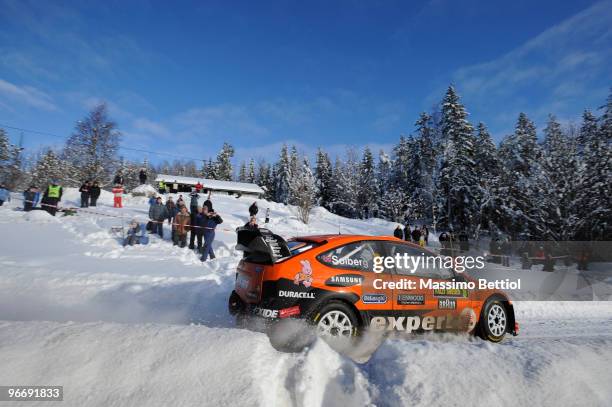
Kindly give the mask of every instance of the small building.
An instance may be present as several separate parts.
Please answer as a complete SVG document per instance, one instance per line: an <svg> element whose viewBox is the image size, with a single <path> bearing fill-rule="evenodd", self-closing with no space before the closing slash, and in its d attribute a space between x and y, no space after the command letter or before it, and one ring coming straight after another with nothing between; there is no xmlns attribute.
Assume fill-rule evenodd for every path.
<svg viewBox="0 0 612 407"><path fill-rule="evenodd" d="M157 188L159 186L159 182L162 181L166 184L166 192L176 193L177 192L191 192L194 187L199 183L203 186L202 192L207 194L210 190L215 193L221 193L236 197L245 196L260 197L265 193L264 189L257 185L252 183L247 183L228 181L223 181L210 179L190 177L162 174L158 174L155 180Z"/></svg>

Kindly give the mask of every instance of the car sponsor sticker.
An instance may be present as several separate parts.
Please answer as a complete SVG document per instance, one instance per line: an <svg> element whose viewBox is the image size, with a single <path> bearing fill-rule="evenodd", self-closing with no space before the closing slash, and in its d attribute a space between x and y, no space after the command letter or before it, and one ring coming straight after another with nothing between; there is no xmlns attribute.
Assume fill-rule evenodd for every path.
<svg viewBox="0 0 612 407"><path fill-rule="evenodd" d="M331 277L327 279L325 283L327 286L342 287L346 287L358 285L361 285L363 281L363 276L356 274L339 274Z"/></svg>
<svg viewBox="0 0 612 407"><path fill-rule="evenodd" d="M293 306L295 307L284 308L286 309L281 309L279 312L279 317L282 318L286 318L292 316L301 314L300 313L300 307L298 306Z"/></svg>
<svg viewBox="0 0 612 407"><path fill-rule="evenodd" d="M362 302L365 304L383 304L387 302L387 296L384 294L363 294L362 298Z"/></svg>
<svg viewBox="0 0 612 407"><path fill-rule="evenodd" d="M253 313L259 316L266 318L277 318L278 316L278 310L267 309L258 307L253 308Z"/></svg>
<svg viewBox="0 0 612 407"><path fill-rule="evenodd" d="M456 309L456 299L450 298L442 298L438 299L438 309L448 310L452 310Z"/></svg>
<svg viewBox="0 0 612 407"><path fill-rule="evenodd" d="M425 299L424 295L412 294L399 294L397 298L397 301L398 305L424 305L425 301Z"/></svg>
<svg viewBox="0 0 612 407"><path fill-rule="evenodd" d="M467 298L469 297L469 293L467 289L434 289L433 291L433 295L437 297L463 298Z"/></svg>
<svg viewBox="0 0 612 407"><path fill-rule="evenodd" d="M278 292L278 296L281 297L289 298L308 299L314 299L315 297L315 293L313 292L301 292L286 290L279 290Z"/></svg>

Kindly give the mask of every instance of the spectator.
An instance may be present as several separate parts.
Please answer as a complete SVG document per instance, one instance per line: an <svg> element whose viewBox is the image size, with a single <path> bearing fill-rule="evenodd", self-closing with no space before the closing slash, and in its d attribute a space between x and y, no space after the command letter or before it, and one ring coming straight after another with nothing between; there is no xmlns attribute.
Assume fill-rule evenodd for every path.
<svg viewBox="0 0 612 407"><path fill-rule="evenodd" d="M429 231L426 225L423 225L422 228L422 232L421 230L423 237L424 235L425 245L429 244L428 243L428 241Z"/></svg>
<svg viewBox="0 0 612 407"><path fill-rule="evenodd" d="M166 185L164 181L159 181L158 185L159 193L161 194L165 194L166 192Z"/></svg>
<svg viewBox="0 0 612 407"><path fill-rule="evenodd" d="M178 207L179 206L182 204L184 205L184 200L182 194L180 194L178 198L176 203Z"/></svg>
<svg viewBox="0 0 612 407"><path fill-rule="evenodd" d="M199 195L194 187L190 195L190 208L189 210L191 217L190 221L191 225L195 225L195 218L198 213L198 203ZM189 249L193 249L195 248L194 244L197 233L196 228L191 228Z"/></svg>
<svg viewBox="0 0 612 407"><path fill-rule="evenodd" d="M249 220L244 226L245 229L252 230L256 230L259 228L257 223L257 219L256 216L252 215L253 216L250 216Z"/></svg>
<svg viewBox="0 0 612 407"><path fill-rule="evenodd" d="M186 206L183 205L180 212L176 215L173 224L173 244L178 245L183 249L186 245L187 233L189 229L190 224L190 215L187 210Z"/></svg>
<svg viewBox="0 0 612 407"><path fill-rule="evenodd" d="M0 206L2 206L5 201L10 202L10 192L4 185L0 184Z"/></svg>
<svg viewBox="0 0 612 407"><path fill-rule="evenodd" d="M175 215L178 213L178 209L171 196L170 195L167 199L166 204L165 203L167 210L167 219L169 224L171 225Z"/></svg>
<svg viewBox="0 0 612 407"><path fill-rule="evenodd" d="M407 222L404 229L404 240L406 241L410 241L411 239L411 231L410 226Z"/></svg>
<svg viewBox="0 0 612 407"><path fill-rule="evenodd" d="M469 251L470 247L469 242L468 235L466 231L462 231L459 235L459 247L461 252L465 252Z"/></svg>
<svg viewBox="0 0 612 407"><path fill-rule="evenodd" d="M196 192L199 193L202 191L203 187L203 185L198 181L196 185L195 186Z"/></svg>
<svg viewBox="0 0 612 407"><path fill-rule="evenodd" d="M87 181L83 183L79 189L81 201L81 203L80 207L83 208L87 208L89 205L90 191L90 187L91 185L89 180L87 180Z"/></svg>
<svg viewBox="0 0 612 407"><path fill-rule="evenodd" d="M47 212L53 216L55 216L63 193L63 188L58 184L56 180L52 180L51 184L47 188L42 198L41 205Z"/></svg>
<svg viewBox="0 0 612 407"><path fill-rule="evenodd" d="M399 239L403 239L404 233L401 227L402 226L398 224L393 234L394 236L395 237Z"/></svg>
<svg viewBox="0 0 612 407"><path fill-rule="evenodd" d="M211 199L211 197L212 191L209 191L208 196L203 205L207 207L209 212L213 212L213 205Z"/></svg>
<svg viewBox="0 0 612 407"><path fill-rule="evenodd" d="M121 173L121 171L119 171L114 178L113 183L115 185L123 185L124 183L124 179Z"/></svg>
<svg viewBox="0 0 612 407"><path fill-rule="evenodd" d="M215 236L215 230L217 225L222 223L223 221L221 217L213 211L209 211L207 206L203 207L204 225L204 247L202 256L200 261L206 261L209 255L211 259L215 259L215 255L213 249L213 244Z"/></svg>
<svg viewBox="0 0 612 407"><path fill-rule="evenodd" d="M96 180L91 187L90 190L90 206L97 206L97 200L98 200L101 193L101 189L98 182Z"/></svg>
<svg viewBox="0 0 612 407"><path fill-rule="evenodd" d="M146 170L145 168L141 168L140 172L139 173L139 180L141 185L145 184L147 179L147 175Z"/></svg>
<svg viewBox="0 0 612 407"><path fill-rule="evenodd" d="M114 207L117 208L122 208L122 197L124 190L122 186L122 184L117 184L112 190L112 192L114 196Z"/></svg>
<svg viewBox="0 0 612 407"><path fill-rule="evenodd" d="M258 211L258 209L257 202L253 202L253 203L249 208L249 214L251 217L257 215Z"/></svg>
<svg viewBox="0 0 612 407"><path fill-rule="evenodd" d="M197 212L194 218L194 222L192 223L191 234L195 233L196 241L196 246L193 248L197 249L197 252L201 254L202 252L202 240L204 233L204 223L205 219L203 213L203 208L198 206Z"/></svg>
<svg viewBox="0 0 612 407"><path fill-rule="evenodd" d="M140 239L141 237L137 234L139 233L141 228L139 224L136 219L132 220L130 224L128 225L127 236L124 242L124 246L128 245L132 246L132 245L140 243Z"/></svg>
<svg viewBox="0 0 612 407"><path fill-rule="evenodd" d="M24 211L30 211L36 207L40 198L40 191L36 186L32 185L26 190L25 190L23 194L24 198Z"/></svg>
<svg viewBox="0 0 612 407"><path fill-rule="evenodd" d="M270 221L270 208L266 208L265 223L266 224L268 224Z"/></svg>
<svg viewBox="0 0 612 407"><path fill-rule="evenodd" d="M149 210L149 217L152 221L153 232L159 234L160 237L163 238L163 224L166 218L168 218L168 211L165 205L163 205L161 197L158 197L153 205L152 204Z"/></svg>
<svg viewBox="0 0 612 407"><path fill-rule="evenodd" d="M417 226L415 226L411 233L411 238L413 243L419 244L421 235L421 232Z"/></svg>

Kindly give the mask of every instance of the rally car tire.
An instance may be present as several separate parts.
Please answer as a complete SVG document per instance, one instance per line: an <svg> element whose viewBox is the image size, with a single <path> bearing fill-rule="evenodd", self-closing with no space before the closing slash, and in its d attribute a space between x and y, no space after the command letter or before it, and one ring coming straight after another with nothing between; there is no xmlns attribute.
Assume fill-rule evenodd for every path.
<svg viewBox="0 0 612 407"><path fill-rule="evenodd" d="M240 297L236 292L237 291L232 291L228 301L228 309L230 314L232 315L236 315L241 313L244 312L245 305L241 298Z"/></svg>
<svg viewBox="0 0 612 407"><path fill-rule="evenodd" d="M312 322L315 327L318 336L324 337L328 336L335 337L342 337L351 338L357 336L359 329L359 321L354 311L345 303L341 301L330 301L323 305L314 315Z"/></svg>
<svg viewBox="0 0 612 407"><path fill-rule="evenodd" d="M485 305L481 313L481 317L478 325L477 334L483 339L493 342L500 342L504 337L508 329L509 317L508 310L504 303L498 299L493 298L486 301Z"/></svg>

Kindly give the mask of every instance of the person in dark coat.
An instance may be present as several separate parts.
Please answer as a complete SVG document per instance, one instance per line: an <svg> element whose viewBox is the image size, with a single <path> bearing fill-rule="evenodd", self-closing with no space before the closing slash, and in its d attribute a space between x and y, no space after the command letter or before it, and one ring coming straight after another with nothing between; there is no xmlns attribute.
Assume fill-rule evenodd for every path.
<svg viewBox="0 0 612 407"><path fill-rule="evenodd" d="M217 225L223 222L222 218L216 213L213 211L209 211L207 206L203 208L204 222L204 247L202 256L200 261L206 261L209 255L212 260L216 257L213 250L213 244L215 236L215 230Z"/></svg>
<svg viewBox="0 0 612 407"><path fill-rule="evenodd" d="M191 230L192 236L195 232L196 243L195 241L195 247L198 253L202 253L202 241L204 233L204 224L205 218L203 212L203 207L197 207L196 214L193 221Z"/></svg>
<svg viewBox="0 0 612 407"><path fill-rule="evenodd" d="M198 203L199 195L194 188L190 194L190 207L189 212L191 217L190 222L192 225L195 224L195 218L198 213ZM196 231L193 227L190 232L190 240L189 249L195 249L194 242L197 235Z"/></svg>
<svg viewBox="0 0 612 407"><path fill-rule="evenodd" d="M101 189L98 182L96 180L91 187L90 190L90 206L97 206L97 200L98 200L101 193Z"/></svg>
<svg viewBox="0 0 612 407"><path fill-rule="evenodd" d="M252 215L254 216L250 216L249 220L244 226L245 229L251 230L255 230L259 229L256 216Z"/></svg>
<svg viewBox="0 0 612 407"><path fill-rule="evenodd" d="M41 205L43 209L53 216L55 216L60 202L63 194L63 189L54 179L46 189L41 201Z"/></svg>
<svg viewBox="0 0 612 407"><path fill-rule="evenodd" d="M203 205L207 207L209 212L213 212L213 205L211 199L211 195L212 191L209 191L208 196Z"/></svg>
<svg viewBox="0 0 612 407"><path fill-rule="evenodd" d="M450 242L450 235L446 232L442 232L439 237L439 240L441 247L440 255L449 255L450 251L449 252Z"/></svg>
<svg viewBox="0 0 612 407"><path fill-rule="evenodd" d="M253 203L249 208L249 214L251 217L257 215L258 211L258 209L257 202L253 202Z"/></svg>
<svg viewBox="0 0 612 407"><path fill-rule="evenodd" d="M147 174L145 169L143 168L142 168L139 173L139 180L141 185L145 184L147 179Z"/></svg>
<svg viewBox="0 0 612 407"><path fill-rule="evenodd" d="M417 244L419 243L421 235L421 232L417 226L415 226L411 233L411 237L413 242Z"/></svg>
<svg viewBox="0 0 612 407"><path fill-rule="evenodd" d="M397 225L396 229L395 229L393 234L394 236L395 237L399 239L403 239L403 235L404 233L400 225Z"/></svg>
<svg viewBox="0 0 612 407"><path fill-rule="evenodd" d="M469 242L467 233L464 231L462 231L459 235L459 247L462 252L469 251Z"/></svg>
<svg viewBox="0 0 612 407"><path fill-rule="evenodd" d="M80 199L81 197L81 208L86 208L89 206L90 190L91 184L89 180L84 183L83 183L79 189L79 191L81 194Z"/></svg>
<svg viewBox="0 0 612 407"><path fill-rule="evenodd" d="M409 224L407 222L404 228L404 240L406 241L410 241L411 239L411 229Z"/></svg>
<svg viewBox="0 0 612 407"><path fill-rule="evenodd" d="M428 241L429 231L426 225L423 225L422 228L422 234L424 237L426 246L428 243Z"/></svg>
<svg viewBox="0 0 612 407"><path fill-rule="evenodd" d="M40 198L40 193L38 187L32 184L23 194L24 198L24 211L30 211L36 207Z"/></svg>
<svg viewBox="0 0 612 407"><path fill-rule="evenodd" d="M149 210L149 217L152 222L153 232L159 234L160 237L163 238L163 224L166 218L168 218L168 211L166 207L162 202L161 197L158 197L153 205L152 204Z"/></svg>
<svg viewBox="0 0 612 407"><path fill-rule="evenodd" d="M120 172L118 172L114 178L113 183L115 185L120 184L118 185L123 185L124 183L124 179Z"/></svg>
<svg viewBox="0 0 612 407"><path fill-rule="evenodd" d="M268 224L270 221L270 208L266 208L265 220L265 224Z"/></svg>

